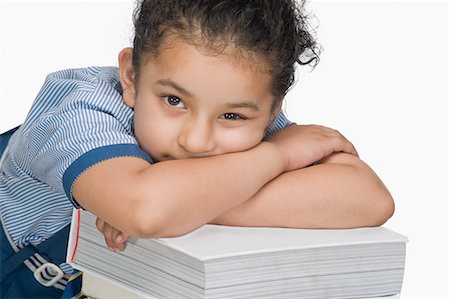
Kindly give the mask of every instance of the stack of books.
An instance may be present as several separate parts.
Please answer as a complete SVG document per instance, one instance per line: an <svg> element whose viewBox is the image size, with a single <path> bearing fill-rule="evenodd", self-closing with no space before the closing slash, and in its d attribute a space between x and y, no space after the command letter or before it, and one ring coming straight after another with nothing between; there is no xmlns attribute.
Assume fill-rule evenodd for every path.
<svg viewBox="0 0 450 299"><path fill-rule="evenodd" d="M115 253L107 250L103 235L96 228L95 223L96 217L87 212L76 210L73 219L67 260L73 267L118 285L144 297L170 298L369 298L395 295L400 293L402 284L405 262L405 250L407 238L384 227L335 230L317 230L282 228L240 227L213 225L208 224L184 236L172 238L144 239L130 239L125 251Z"/></svg>

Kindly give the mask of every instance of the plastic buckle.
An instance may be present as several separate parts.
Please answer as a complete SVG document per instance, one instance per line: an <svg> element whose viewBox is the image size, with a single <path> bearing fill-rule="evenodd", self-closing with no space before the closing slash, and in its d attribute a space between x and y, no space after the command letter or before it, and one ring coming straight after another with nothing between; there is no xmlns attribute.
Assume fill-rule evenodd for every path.
<svg viewBox="0 0 450 299"><path fill-rule="evenodd" d="M52 286L64 276L64 272L56 265L48 262L43 264L35 271L34 272L34 276L37 281L41 284L47 287ZM48 273L53 277L51 280L47 280L43 278L42 272L47 269ZM47 274L43 274L47 276L49 275Z"/></svg>

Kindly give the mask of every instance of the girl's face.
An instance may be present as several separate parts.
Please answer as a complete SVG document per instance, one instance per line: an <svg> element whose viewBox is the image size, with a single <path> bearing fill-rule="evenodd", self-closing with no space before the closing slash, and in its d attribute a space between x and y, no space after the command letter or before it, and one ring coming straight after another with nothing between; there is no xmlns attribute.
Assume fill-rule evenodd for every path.
<svg viewBox="0 0 450 299"><path fill-rule="evenodd" d="M158 58L150 60L141 66L138 82L134 82L135 75L132 70L131 57L131 49L124 49L119 56L121 83L124 90L124 102L135 111L134 122L135 134L141 148L158 161L210 156L246 150L255 146L261 142L265 131L276 112L271 113L271 108L274 98L270 91L271 77L264 69L264 64L256 65L255 60L245 61L225 52L216 56L203 55L197 48L185 42L175 41L172 47L162 50Z"/></svg>

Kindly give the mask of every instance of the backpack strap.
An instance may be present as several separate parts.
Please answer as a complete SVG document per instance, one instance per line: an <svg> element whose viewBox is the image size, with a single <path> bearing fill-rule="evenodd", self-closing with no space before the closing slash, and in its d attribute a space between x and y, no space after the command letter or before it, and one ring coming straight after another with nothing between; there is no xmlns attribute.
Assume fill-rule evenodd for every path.
<svg viewBox="0 0 450 299"><path fill-rule="evenodd" d="M4 151L5 150L8 143L12 135L20 126L18 126L5 132L1 134L0 135L0 157Z"/></svg>
<svg viewBox="0 0 450 299"><path fill-rule="evenodd" d="M30 262L29 259L35 256L40 265L36 265L37 269L34 270L34 278L40 283L45 286L54 286L58 288L66 285L68 278L60 268L58 265L64 262L66 253L68 236L69 236L70 224L69 224L48 239L35 246L30 244L21 248L17 248L18 250L6 260L2 262L1 273L1 279L2 281L11 273L15 270L23 263ZM66 244L65 246L61 246L61 244Z"/></svg>

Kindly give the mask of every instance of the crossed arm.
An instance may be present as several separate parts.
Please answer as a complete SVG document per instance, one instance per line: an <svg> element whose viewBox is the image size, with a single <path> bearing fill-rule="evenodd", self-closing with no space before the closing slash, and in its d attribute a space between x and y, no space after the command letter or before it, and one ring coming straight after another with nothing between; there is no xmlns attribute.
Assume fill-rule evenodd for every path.
<svg viewBox="0 0 450 299"><path fill-rule="evenodd" d="M373 171L362 161L358 157L344 153L334 153L322 160L317 165L284 173L268 183L249 199L238 206L224 213L209 223L227 225L308 228L345 228L381 225L391 217L394 210L393 201L389 192Z"/></svg>
<svg viewBox="0 0 450 299"><path fill-rule="evenodd" d="M150 166L138 158L120 158L108 160L89 169L78 178L73 187L73 195L83 207L98 216L97 227L104 235L108 247L113 250L123 250L128 236L149 237L166 237L183 235L207 223L247 226L266 226L312 228L344 228L381 225L392 215L394 206L390 194L372 170L359 159L351 143L336 131L317 126L293 126L274 135L269 142L265 142L247 151L197 159L164 161ZM317 160L317 165L306 167Z"/></svg>

